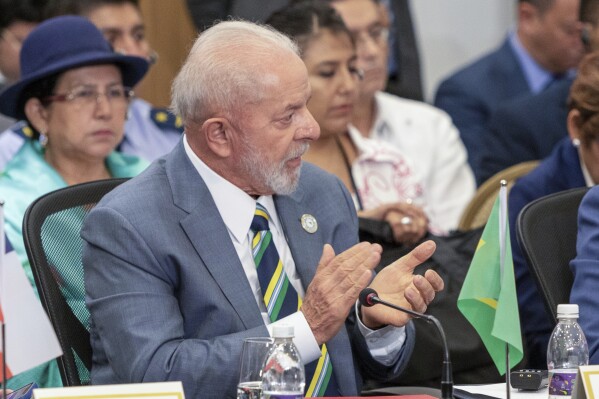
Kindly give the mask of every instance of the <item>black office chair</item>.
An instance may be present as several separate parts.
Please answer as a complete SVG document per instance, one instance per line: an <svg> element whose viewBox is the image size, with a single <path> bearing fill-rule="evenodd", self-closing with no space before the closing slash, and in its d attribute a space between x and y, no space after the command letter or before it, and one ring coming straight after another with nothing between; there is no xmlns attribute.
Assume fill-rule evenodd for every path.
<svg viewBox="0 0 599 399"><path fill-rule="evenodd" d="M28 208L24 216L23 227L24 242L41 302L50 319L64 354L58 359L58 363L62 381L65 386L89 385L90 381L90 374L92 358L89 329L89 311L85 305L82 257L83 241L79 235L85 216L105 194L128 179L107 179L67 187L47 194L34 201Z"/></svg>
<svg viewBox="0 0 599 399"><path fill-rule="evenodd" d="M569 303L569 297L573 281L573 277L568 264L576 255L577 222L579 205L588 188L582 187L552 194L538 199L525 206L520 213L517 220L517 238L532 275L542 296L547 312L557 324L557 305L561 303Z"/></svg>

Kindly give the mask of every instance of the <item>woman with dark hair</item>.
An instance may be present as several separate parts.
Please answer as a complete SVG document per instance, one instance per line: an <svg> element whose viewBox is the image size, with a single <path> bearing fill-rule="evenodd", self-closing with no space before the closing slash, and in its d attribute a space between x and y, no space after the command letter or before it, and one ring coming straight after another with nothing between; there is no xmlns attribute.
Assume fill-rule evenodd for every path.
<svg viewBox="0 0 599 399"><path fill-rule="evenodd" d="M562 139L549 156L542 161L538 167L529 174L519 179L510 191L508 207L511 230L512 248L521 322L529 359L528 368L544 368L546 364L546 352L550 334L554 326L546 312L523 255L516 240L516 222L518 215L525 205L543 196L577 187L592 186L599 182L599 52L594 52L585 57L579 67L577 76L571 88L568 103L569 109L567 123L569 137Z"/></svg>
<svg viewBox="0 0 599 399"><path fill-rule="evenodd" d="M21 78L0 94L0 112L18 119L26 119L34 131L35 140L27 140L0 175L0 195L4 201L5 231L20 259L31 284L35 286L22 238L22 222L25 211L31 202L45 193L70 185L113 177L131 177L142 171L148 164L136 157L124 155L115 151L123 136L127 108L134 92L130 89L145 75L149 63L142 58L114 53L100 31L84 17L65 16L51 19L37 26L26 39L21 50ZM8 386L13 389L32 381L37 382L40 387L61 386L61 380L54 361L18 375L9 380ZM72 282L65 278L63 288L69 292L73 301L84 301L83 282ZM73 230L74 239L79 233Z"/></svg>
<svg viewBox="0 0 599 399"><path fill-rule="evenodd" d="M369 225L381 226L383 220L391 226L394 241L404 245L396 245L378 235L372 239L384 244L384 255L390 258L422 239L428 231L439 232L444 231L429 202L431 198L411 170L413 163L395 146L376 138L364 136L350 124L354 106L358 93L361 74L357 67L357 53L352 36L335 10L320 2L303 1L294 4L270 17L267 23L296 40L302 52L302 58L307 69L312 92L308 107L321 129L321 136L310 144L310 149L302 158L336 175L353 195L362 228ZM455 378L462 383L493 382L499 377L478 336L457 309L456 301L463 278L462 271L466 269L470 259L463 261L467 255L457 254L450 245L444 243L437 237L437 252L441 254L443 265L433 258L430 263L443 277L449 289L428 308L427 312L435 315L448 329L448 341L457 357L454 361ZM414 356L399 379L385 384L438 386L442 370L429 367L433 359L441 359L442 351L434 326L416 322L416 348L426 348L428 353ZM375 37L381 35L382 26L374 25L369 33ZM364 238L370 231L364 228L360 232ZM466 254L470 245L464 243L463 247Z"/></svg>
<svg viewBox="0 0 599 399"><path fill-rule="evenodd" d="M336 11L324 3L307 1L296 3L274 14L267 20L268 24L296 40L302 52L302 58L308 71L312 92L308 107L321 129L320 139L312 143L304 159L338 176L352 194L360 217L388 222L392 229L394 240L410 246L422 239L430 226L425 210L427 205L422 204L422 187L409 172L410 167L404 156L397 150L377 140L364 137L355 129L349 126L355 101L357 97L358 81L361 75L356 66L356 48L351 34Z"/></svg>

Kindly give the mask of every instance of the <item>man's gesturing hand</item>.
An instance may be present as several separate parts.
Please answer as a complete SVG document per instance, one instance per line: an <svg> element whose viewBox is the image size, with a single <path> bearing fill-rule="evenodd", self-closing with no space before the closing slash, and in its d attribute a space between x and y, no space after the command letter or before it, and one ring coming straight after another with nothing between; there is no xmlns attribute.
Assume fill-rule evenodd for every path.
<svg viewBox="0 0 599 399"><path fill-rule="evenodd" d="M444 287L443 279L433 270L427 270L424 276L413 274L414 268L424 262L434 253L436 246L433 241L426 241L404 256L381 270L369 286L376 290L380 298L389 302L423 313L435 296L435 292L441 291ZM374 306L369 308L361 307L362 321L368 328L376 328L386 325L402 326L406 324L410 317L409 315L383 306Z"/></svg>
<svg viewBox="0 0 599 399"><path fill-rule="evenodd" d="M372 271L380 261L382 250L381 245L364 242L356 245L336 256L333 249L328 243L324 246L322 255L314 278L308 287L301 309L319 345L327 341L336 334L343 325L361 290L367 286L372 279Z"/></svg>

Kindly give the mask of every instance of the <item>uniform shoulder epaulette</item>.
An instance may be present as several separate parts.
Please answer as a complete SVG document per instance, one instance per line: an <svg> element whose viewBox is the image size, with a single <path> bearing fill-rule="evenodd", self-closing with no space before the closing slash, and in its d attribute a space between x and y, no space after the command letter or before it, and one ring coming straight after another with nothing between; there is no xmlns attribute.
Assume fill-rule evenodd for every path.
<svg viewBox="0 0 599 399"><path fill-rule="evenodd" d="M11 127L10 129L18 135L25 139L31 139L33 136L33 131L31 127L24 121L20 121Z"/></svg>
<svg viewBox="0 0 599 399"><path fill-rule="evenodd" d="M177 115L172 114L168 109L164 108L152 108L150 112L150 117L153 122L161 129L169 129L178 130L183 133L183 127L181 118Z"/></svg>

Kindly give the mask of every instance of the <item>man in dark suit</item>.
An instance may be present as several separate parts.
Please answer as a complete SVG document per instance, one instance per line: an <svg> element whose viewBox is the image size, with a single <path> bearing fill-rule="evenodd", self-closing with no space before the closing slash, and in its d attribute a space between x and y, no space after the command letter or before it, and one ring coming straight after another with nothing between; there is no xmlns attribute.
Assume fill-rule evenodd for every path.
<svg viewBox="0 0 599 399"><path fill-rule="evenodd" d="M492 116L490 122L490 131L484 137L480 172L477 176L479 185L494 174L512 165L529 160L542 159L548 156L559 140L568 135L566 124L567 114L567 99L573 79L563 79L539 94L533 95L528 95L501 105ZM599 29L595 29L599 22L599 0L581 0L580 7L580 19L583 24L582 39L586 52L599 51Z"/></svg>
<svg viewBox="0 0 599 399"><path fill-rule="evenodd" d="M540 94L521 97L503 104L497 108L489 122L489 131L483 136L479 172L477 176L477 185L481 184L496 173L508 167L524 161L543 159L548 156L558 141L567 135L567 98L573 79L568 78L556 83Z"/></svg>
<svg viewBox="0 0 599 399"><path fill-rule="evenodd" d="M435 105L447 111L460 131L462 139L468 151L469 161L475 174L480 172L480 158L483 137L489 132L489 119L498 106L504 102L529 93L539 93L555 80L570 73L571 68L576 66L582 54L582 46L580 42L579 0L518 0L518 24L517 31L509 35L499 49L485 56L451 76L441 83L436 94Z"/></svg>
<svg viewBox="0 0 599 399"><path fill-rule="evenodd" d="M173 85L173 106L185 123L185 136L171 153L153 163L146 172L107 195L90 213L82 230L87 298L91 316L91 341L94 353L93 384L182 380L187 398L235 398L242 342L244 337L267 336L274 323L293 324L296 341L308 371L318 360L332 367L331 378L320 396L355 396L360 392L362 375L381 380L397 376L405 365L414 344L414 331L407 315L384 308L360 308L356 303L359 292L368 285L395 303L423 311L444 284L437 273L428 270L424 276L413 276L412 269L431 255L435 244L426 242L373 277L372 271L380 260L381 246L357 242L358 221L351 197L338 179L300 160L310 142L318 137L320 129L305 106L311 95L307 72L295 45L283 34L246 22L224 22L202 32ZM263 285L262 259L275 252L277 273L287 296ZM279 295L296 303L283 318L274 316L271 299ZM255 213L265 219L269 234L263 240L270 249L260 251L263 235L254 231ZM311 386L312 374L307 372L306 387Z"/></svg>

